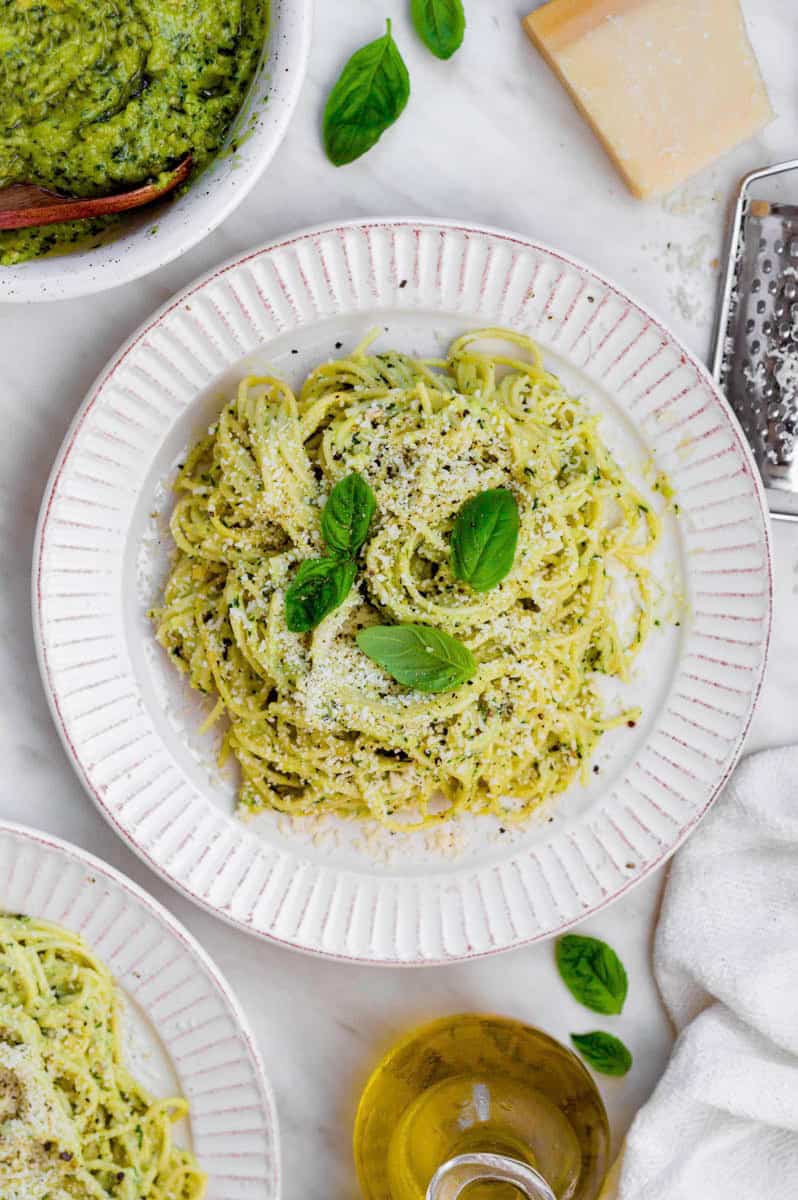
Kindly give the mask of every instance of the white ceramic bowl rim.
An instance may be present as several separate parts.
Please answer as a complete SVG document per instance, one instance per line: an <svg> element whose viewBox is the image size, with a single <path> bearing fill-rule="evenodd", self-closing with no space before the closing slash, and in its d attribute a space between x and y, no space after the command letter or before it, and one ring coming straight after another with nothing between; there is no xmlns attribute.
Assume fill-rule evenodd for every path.
<svg viewBox="0 0 798 1200"><path fill-rule="evenodd" d="M33 610L36 647L49 704L60 736L82 782L107 820L149 866L187 897L241 930L295 949L342 961L394 966L436 965L482 957L557 935L622 896L655 869L682 844L710 808L727 781L740 756L762 686L772 623L773 568L767 508L759 475L743 431L704 365L684 349L663 323L628 294L573 257L528 238L491 227L427 218L379 218L332 223L300 231L236 256L208 272L167 302L133 334L96 380L71 425L52 470L39 520L33 559ZM439 231L474 238L486 237L530 253L548 257L563 270L576 271L602 287L609 299L636 313L647 328L681 353L681 362L693 372L712 405L722 409L727 431L731 434L735 454L750 481L752 502L756 507L755 523L764 555L761 570L763 620L760 658L752 683L751 692L722 772L714 779L708 799L686 824L608 895L531 936L519 936L508 942L472 949L449 956L374 957L321 948L281 936L272 929L261 929L210 903L160 863L124 827L88 775L73 744L53 691L42 633L40 582L43 536L49 508L64 463L102 388L139 342L166 316L208 285L235 269L276 251L289 250L299 243L317 246L327 234L342 238L349 232L408 230L415 231Z"/></svg>
<svg viewBox="0 0 798 1200"><path fill-rule="evenodd" d="M62 300L103 291L138 279L186 253L224 221L252 189L269 164L286 133L305 80L311 40L313 0L271 0L270 25L263 57L246 101L229 132L217 157L179 200L159 206L149 218L146 209L127 215L123 234L95 249L35 260L12 267L0 267L0 302L29 302ZM228 147L236 136L241 140L234 156Z"/></svg>

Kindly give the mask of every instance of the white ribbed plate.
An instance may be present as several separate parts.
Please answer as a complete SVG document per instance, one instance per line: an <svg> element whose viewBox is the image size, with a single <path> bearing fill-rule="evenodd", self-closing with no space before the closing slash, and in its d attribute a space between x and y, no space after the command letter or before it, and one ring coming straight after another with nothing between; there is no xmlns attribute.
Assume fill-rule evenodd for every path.
<svg viewBox="0 0 798 1200"><path fill-rule="evenodd" d="M278 1200L281 1191L276 1109L251 1032L231 990L209 957L181 924L132 881L79 848L48 835L10 822L0 822L0 910L50 921L83 936L92 951L109 967L120 989L123 1003L123 1038L131 1068L144 1085L160 1096L181 1094L190 1102L188 1129L178 1128L178 1141L192 1148L209 1179L206 1200Z"/></svg>
<svg viewBox="0 0 798 1200"><path fill-rule="evenodd" d="M767 521L758 478L743 435L708 375L657 321L605 281L559 253L500 232L413 220L332 226L265 247L222 267L168 303L112 360L82 406L59 454L42 507L34 565L34 622L43 676L58 729L85 785L106 817L152 867L191 897L244 929L317 954L382 963L431 963L489 953L553 934L614 899L671 853L708 809L740 753L761 683L770 628L771 572ZM494 823L478 822L458 859L419 838L379 862L348 828L321 841L267 816L246 827L233 817L233 781L212 768L216 739L199 735L196 705L157 648L145 615L168 566L165 487L186 446L213 417L245 369L267 365L296 384L311 365L347 349L372 326L386 327L381 346L430 355L458 333L486 323L508 325L536 336L552 369L603 416L603 433L628 471L638 479L646 457L669 474L682 519L669 516L656 570L685 599L679 628L668 614L645 648L626 696L646 708L639 727L606 735L589 788L574 787L520 835L498 836Z"/></svg>

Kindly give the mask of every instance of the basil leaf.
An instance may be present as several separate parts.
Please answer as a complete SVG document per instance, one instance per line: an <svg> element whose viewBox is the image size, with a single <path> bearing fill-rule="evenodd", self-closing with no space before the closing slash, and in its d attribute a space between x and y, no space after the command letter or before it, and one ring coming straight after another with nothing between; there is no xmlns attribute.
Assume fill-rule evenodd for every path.
<svg viewBox="0 0 798 1200"><path fill-rule="evenodd" d="M365 541L376 507L376 498L367 481L358 473L352 473L341 480L334 486L322 512L321 521L322 534L328 547L337 554L354 557Z"/></svg>
<svg viewBox="0 0 798 1200"><path fill-rule="evenodd" d="M356 564L350 560L326 557L304 560L300 565L296 575L285 596L285 606L286 622L289 630L296 633L304 633L316 627L325 617L342 603L351 589L356 573Z"/></svg>
<svg viewBox="0 0 798 1200"><path fill-rule="evenodd" d="M559 940L556 947L556 958L559 974L577 1001L592 1010L604 1014L618 1014L622 1012L628 989L628 978L624 967L614 950L604 942L598 939L576 935L567 935Z"/></svg>
<svg viewBox="0 0 798 1200"><path fill-rule="evenodd" d="M417 33L431 52L441 59L449 59L462 44L465 30L465 17L462 0L411 0L411 16Z"/></svg>
<svg viewBox="0 0 798 1200"><path fill-rule="evenodd" d="M471 678L476 670L476 663L467 647L443 631L425 625L405 624L393 626L370 626L358 632L356 639L361 650L397 681L420 692L437 693L453 690Z"/></svg>
<svg viewBox="0 0 798 1200"><path fill-rule="evenodd" d="M622 1041L612 1035L599 1031L581 1035L571 1034L571 1041L578 1051L595 1071L610 1076L623 1076L627 1074L633 1063L632 1055Z"/></svg>
<svg viewBox="0 0 798 1200"><path fill-rule="evenodd" d="M451 536L451 566L455 577L468 583L476 592L485 592L496 586L510 572L516 551L519 529L519 515L516 501L512 493L504 487L485 491L465 502L457 514Z"/></svg>
<svg viewBox="0 0 798 1200"><path fill-rule="evenodd" d="M388 19L386 35L357 51L346 64L327 101L323 123L324 142L327 156L334 165L341 166L353 161L369 150L379 139L385 130L397 120L406 106L411 91L407 69L391 34L391 23Z"/></svg>

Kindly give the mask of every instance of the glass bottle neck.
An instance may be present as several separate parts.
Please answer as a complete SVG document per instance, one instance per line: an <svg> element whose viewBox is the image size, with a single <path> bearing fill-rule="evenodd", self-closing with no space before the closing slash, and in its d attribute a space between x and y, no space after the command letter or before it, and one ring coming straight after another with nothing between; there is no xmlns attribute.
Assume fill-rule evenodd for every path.
<svg viewBox="0 0 798 1200"><path fill-rule="evenodd" d="M534 1169L521 1161L501 1155L479 1153L458 1156L449 1160L441 1166L429 1184L425 1200L457 1200L467 1188L478 1182L500 1182L512 1184L521 1196L531 1200L558 1200L544 1178Z"/></svg>

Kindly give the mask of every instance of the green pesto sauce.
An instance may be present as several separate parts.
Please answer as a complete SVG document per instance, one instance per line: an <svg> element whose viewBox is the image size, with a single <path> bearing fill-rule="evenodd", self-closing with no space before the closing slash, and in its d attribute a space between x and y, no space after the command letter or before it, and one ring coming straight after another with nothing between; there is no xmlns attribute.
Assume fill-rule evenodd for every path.
<svg viewBox="0 0 798 1200"><path fill-rule="evenodd" d="M80 196L102 195L144 183L173 167L188 151L194 155L195 171L201 171L218 151L253 79L267 32L269 0L0 0L0 186L26 181ZM0 264L9 265L48 253L62 252L100 237L115 220L69 222L37 229L0 232Z"/></svg>

